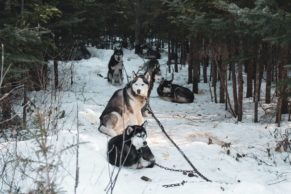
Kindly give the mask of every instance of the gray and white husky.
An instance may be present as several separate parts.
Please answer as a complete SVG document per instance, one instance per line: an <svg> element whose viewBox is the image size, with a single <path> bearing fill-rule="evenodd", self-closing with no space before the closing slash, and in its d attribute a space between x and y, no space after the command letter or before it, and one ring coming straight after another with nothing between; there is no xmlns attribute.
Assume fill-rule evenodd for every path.
<svg viewBox="0 0 291 194"><path fill-rule="evenodd" d="M108 71L107 76L108 82L112 84L113 85L122 85L123 81L123 65L124 67L123 60L123 53L122 49L115 49L113 55L112 55L108 64Z"/></svg>
<svg viewBox="0 0 291 194"><path fill-rule="evenodd" d="M116 91L110 99L107 105L103 111L100 117L100 122L99 131L106 134L110 136L115 136L123 133L124 129L129 125L142 125L144 121L141 111L142 107L144 107L146 103L148 95L149 87L149 81L150 77L148 74L142 75L136 75L134 72L133 80L129 83L123 88Z"/></svg>

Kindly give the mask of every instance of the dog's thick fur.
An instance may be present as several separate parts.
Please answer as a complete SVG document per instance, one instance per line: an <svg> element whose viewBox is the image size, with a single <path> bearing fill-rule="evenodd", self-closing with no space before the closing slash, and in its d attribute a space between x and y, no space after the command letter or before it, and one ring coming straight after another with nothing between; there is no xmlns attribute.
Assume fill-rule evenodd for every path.
<svg viewBox="0 0 291 194"><path fill-rule="evenodd" d="M166 80L163 78L160 83L157 89L157 92L159 96L163 99L173 102L180 103L192 103L194 100L194 95L192 91L187 88L176 84L172 84L173 79L171 80Z"/></svg>
<svg viewBox="0 0 291 194"><path fill-rule="evenodd" d="M113 165L118 166L124 166L138 169L148 167L153 167L155 162L154 156L147 144L146 140L147 136L146 130L143 123L140 127L139 125L129 126L125 129L124 133L116 136L110 139L108 143L108 148L107 152L108 162Z"/></svg>
<svg viewBox="0 0 291 194"><path fill-rule="evenodd" d="M141 125L144 121L141 111L142 107L146 104L148 94L149 86L149 78L148 74L144 75L134 75L134 79L123 88L116 91L111 98L108 103L100 117L100 122L99 131L108 135L111 136L122 134L124 129L129 125Z"/></svg>
<svg viewBox="0 0 291 194"><path fill-rule="evenodd" d="M122 85L124 77L123 76L123 51L120 49L115 49L113 55L112 55L108 64L108 71L107 76L108 82L114 85Z"/></svg>

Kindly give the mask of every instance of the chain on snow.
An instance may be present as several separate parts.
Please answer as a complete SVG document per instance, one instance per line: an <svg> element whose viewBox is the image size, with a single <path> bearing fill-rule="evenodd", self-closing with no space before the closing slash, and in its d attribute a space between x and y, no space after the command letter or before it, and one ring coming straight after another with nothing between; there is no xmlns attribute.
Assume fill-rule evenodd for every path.
<svg viewBox="0 0 291 194"><path fill-rule="evenodd" d="M186 183L188 182L184 180L180 183L176 183L170 184L161 185L166 188L173 187L181 186L185 184Z"/></svg>
<svg viewBox="0 0 291 194"><path fill-rule="evenodd" d="M187 162L193 169L193 172L194 172L203 179L208 182L212 182L212 181L199 172L192 163L182 150L180 148L167 133L164 128L160 121L158 119L153 112L150 106L150 104L148 104L147 107L148 112L151 114L156 121L159 126L160 127L162 131L165 135L176 148L184 158ZM193 173L190 175L188 173L188 176L195 176L194 175ZM166 169L165 167L164 169Z"/></svg>
<svg viewBox="0 0 291 194"><path fill-rule="evenodd" d="M163 166L157 163L155 163L155 165L161 168L169 171L178 172L182 172L184 176L185 175L188 175L190 177L197 177L199 176L195 174L194 170L188 170L176 169Z"/></svg>

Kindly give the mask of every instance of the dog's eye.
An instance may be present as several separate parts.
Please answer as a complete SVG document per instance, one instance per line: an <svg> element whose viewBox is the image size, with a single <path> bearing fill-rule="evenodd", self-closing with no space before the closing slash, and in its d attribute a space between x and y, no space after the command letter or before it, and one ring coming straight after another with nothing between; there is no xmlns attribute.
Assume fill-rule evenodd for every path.
<svg viewBox="0 0 291 194"><path fill-rule="evenodd" d="M144 84L141 85L144 86Z"/></svg>

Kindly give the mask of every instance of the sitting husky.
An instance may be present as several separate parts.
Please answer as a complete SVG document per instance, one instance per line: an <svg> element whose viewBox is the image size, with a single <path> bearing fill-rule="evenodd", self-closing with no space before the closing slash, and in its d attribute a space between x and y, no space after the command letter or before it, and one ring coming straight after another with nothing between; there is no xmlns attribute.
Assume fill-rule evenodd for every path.
<svg viewBox="0 0 291 194"><path fill-rule="evenodd" d="M147 135L145 127L145 123L140 126L138 125L128 126L125 130L123 134L118 135L114 137L109 140L108 145L107 155L109 163L116 166L124 166L138 169L148 167L153 167L155 163L154 155L153 154L148 146L146 141Z"/></svg>
<svg viewBox="0 0 291 194"><path fill-rule="evenodd" d="M141 125L144 121L141 111L142 107L146 104L148 94L149 86L149 74L143 75L138 75L134 74L134 79L123 88L116 91L115 92L109 101L107 105L102 113L100 117L100 122L99 131L108 135L111 136L122 134L124 129L129 125Z"/></svg>
<svg viewBox="0 0 291 194"><path fill-rule="evenodd" d="M123 76L123 53L122 49L115 49L113 55L112 55L108 64L108 71L107 76L108 82L109 82L114 85L122 85L124 77Z"/></svg>

